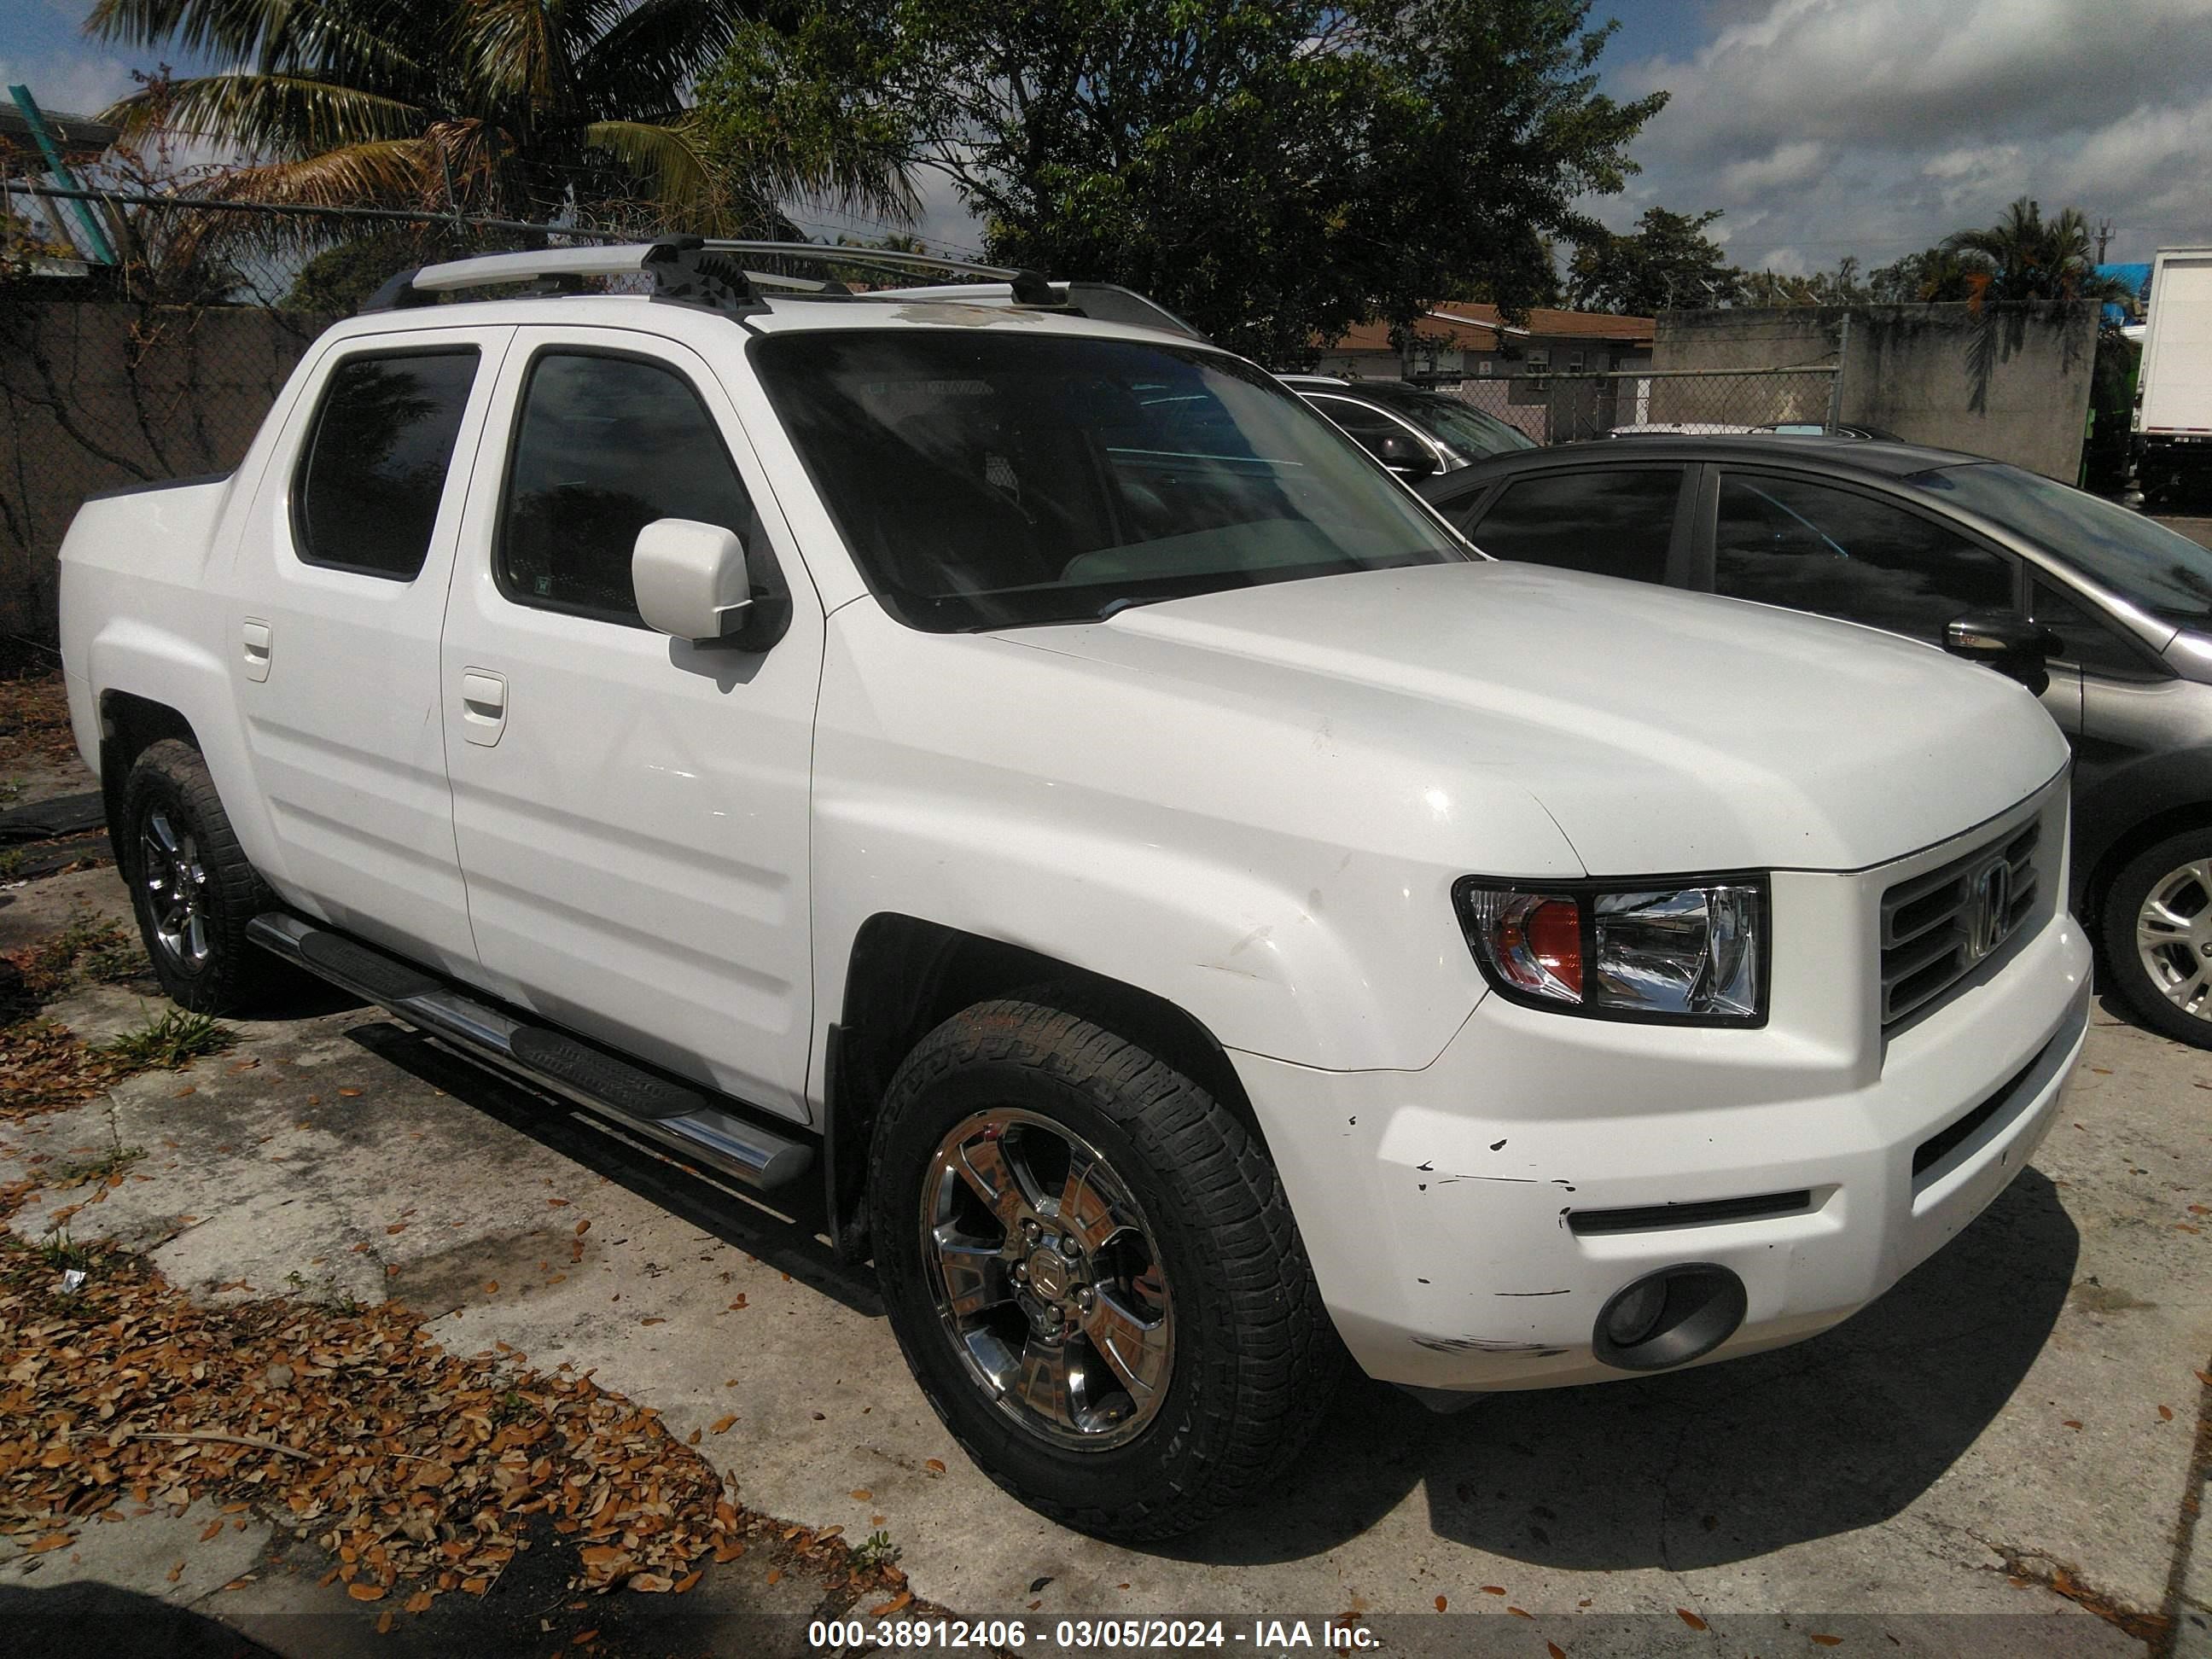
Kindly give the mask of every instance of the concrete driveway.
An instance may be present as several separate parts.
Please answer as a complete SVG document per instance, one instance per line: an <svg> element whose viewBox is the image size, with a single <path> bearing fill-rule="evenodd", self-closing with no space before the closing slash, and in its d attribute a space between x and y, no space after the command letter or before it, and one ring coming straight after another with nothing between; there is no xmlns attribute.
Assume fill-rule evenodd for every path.
<svg viewBox="0 0 2212 1659"><path fill-rule="evenodd" d="M917 1594L971 1614L1366 1615L1399 1651L1467 1651L1475 1631L1511 1652L1750 1650L1835 1634L1888 1651L2140 1653L2141 1614L2170 1619L2160 1648L2205 1653L2212 1560L2191 1558L2204 1369L2212 1360L2212 1060L2100 1012L2055 1132L2032 1168L1971 1231L1857 1319L1809 1344L1715 1368L1585 1389L1502 1396L1449 1419L1364 1381L1348 1388L1300 1471L1270 1503L1169 1548L1132 1552L1064 1531L1014 1504L965 1461L908 1380L866 1273L836 1265L811 1214L779 1215L679 1170L555 1103L459 1061L370 1010L326 1004L291 1020L244 1025L241 1048L191 1072L134 1077L102 1102L5 1128L0 1183L36 1155L139 1146L148 1154L97 1212L97 1230L149 1253L171 1279L210 1301L283 1294L407 1301L449 1349L511 1345L543 1366L566 1361L659 1412L679 1439L735 1413L736 1426L702 1443L746 1505L815 1526L890 1531ZM112 871L62 876L0 896L0 948L12 948L82 904L124 914ZM94 1037L143 1018L134 994L87 989L49 1012Z"/></svg>

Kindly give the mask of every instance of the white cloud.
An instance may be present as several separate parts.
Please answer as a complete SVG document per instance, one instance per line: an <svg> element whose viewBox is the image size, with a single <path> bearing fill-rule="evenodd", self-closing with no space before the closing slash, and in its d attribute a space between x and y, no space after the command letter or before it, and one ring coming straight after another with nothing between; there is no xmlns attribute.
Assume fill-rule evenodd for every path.
<svg viewBox="0 0 2212 1659"><path fill-rule="evenodd" d="M1780 144L1764 158L1729 164L1722 173L1722 188L1733 196L1753 196L1768 190L1799 184L1814 176L1820 169L1828 152L1826 146L1809 140Z"/></svg>
<svg viewBox="0 0 2212 1659"><path fill-rule="evenodd" d="M1989 223L2019 195L2115 222L2112 258L2142 257L2160 242L2211 239L2212 110L2202 70L2212 58L2212 0L2104 0L2094 11L2072 0L1723 0L1723 27L1694 54L1616 66L1611 82L1623 94L1666 88L1672 99L1631 149L1645 169L1632 202L1617 197L1598 207L1607 222L1623 228L1651 202L1687 213L1720 207L1736 232L1729 252L1740 263L1827 268L1848 252L1874 265L1928 246L1961 225Z"/></svg>
<svg viewBox="0 0 2212 1659"><path fill-rule="evenodd" d="M131 65L122 58L95 52L27 58L0 54L0 86L26 84L43 109L92 116L136 88L131 76Z"/></svg>

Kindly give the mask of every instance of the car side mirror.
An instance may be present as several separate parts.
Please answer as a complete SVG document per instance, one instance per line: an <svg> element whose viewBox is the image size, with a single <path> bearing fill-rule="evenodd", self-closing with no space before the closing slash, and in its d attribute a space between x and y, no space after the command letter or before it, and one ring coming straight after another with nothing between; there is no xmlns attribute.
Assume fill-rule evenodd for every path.
<svg viewBox="0 0 2212 1659"><path fill-rule="evenodd" d="M2039 695L2048 684L2045 660L2063 649L2058 636L2048 628L2006 612L1972 613L1953 619L1944 627L1943 647L1946 652L1995 669L2022 682Z"/></svg>
<svg viewBox="0 0 2212 1659"><path fill-rule="evenodd" d="M639 531L632 553L632 578L640 615L648 626L672 637L697 642L718 641L738 631L753 603L745 548L738 535L723 526L665 517L649 523Z"/></svg>
<svg viewBox="0 0 2212 1659"><path fill-rule="evenodd" d="M1434 452L1412 437L1397 434L1384 434L1367 441L1365 447L1387 468L1404 478L1415 479L1434 475L1440 469Z"/></svg>

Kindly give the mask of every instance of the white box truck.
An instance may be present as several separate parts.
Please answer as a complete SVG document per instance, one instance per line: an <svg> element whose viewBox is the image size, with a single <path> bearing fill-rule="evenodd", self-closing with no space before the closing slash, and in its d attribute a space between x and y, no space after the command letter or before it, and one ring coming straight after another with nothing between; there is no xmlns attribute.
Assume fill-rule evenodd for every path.
<svg viewBox="0 0 2212 1659"><path fill-rule="evenodd" d="M2146 490L2154 498L2170 495L2212 471L2212 246L2160 249L2154 256L2135 408L2134 431L2141 448L2140 475Z"/></svg>

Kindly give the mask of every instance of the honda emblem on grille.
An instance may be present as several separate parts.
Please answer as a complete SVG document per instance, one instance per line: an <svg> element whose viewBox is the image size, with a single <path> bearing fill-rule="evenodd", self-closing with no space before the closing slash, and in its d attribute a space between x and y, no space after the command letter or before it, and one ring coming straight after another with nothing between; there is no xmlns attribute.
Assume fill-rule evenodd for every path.
<svg viewBox="0 0 2212 1659"><path fill-rule="evenodd" d="M1982 868L1972 879L1966 945L1966 959L1971 963L1982 961L2002 943L2008 931L2012 895L2012 872L2009 864L2000 857Z"/></svg>

